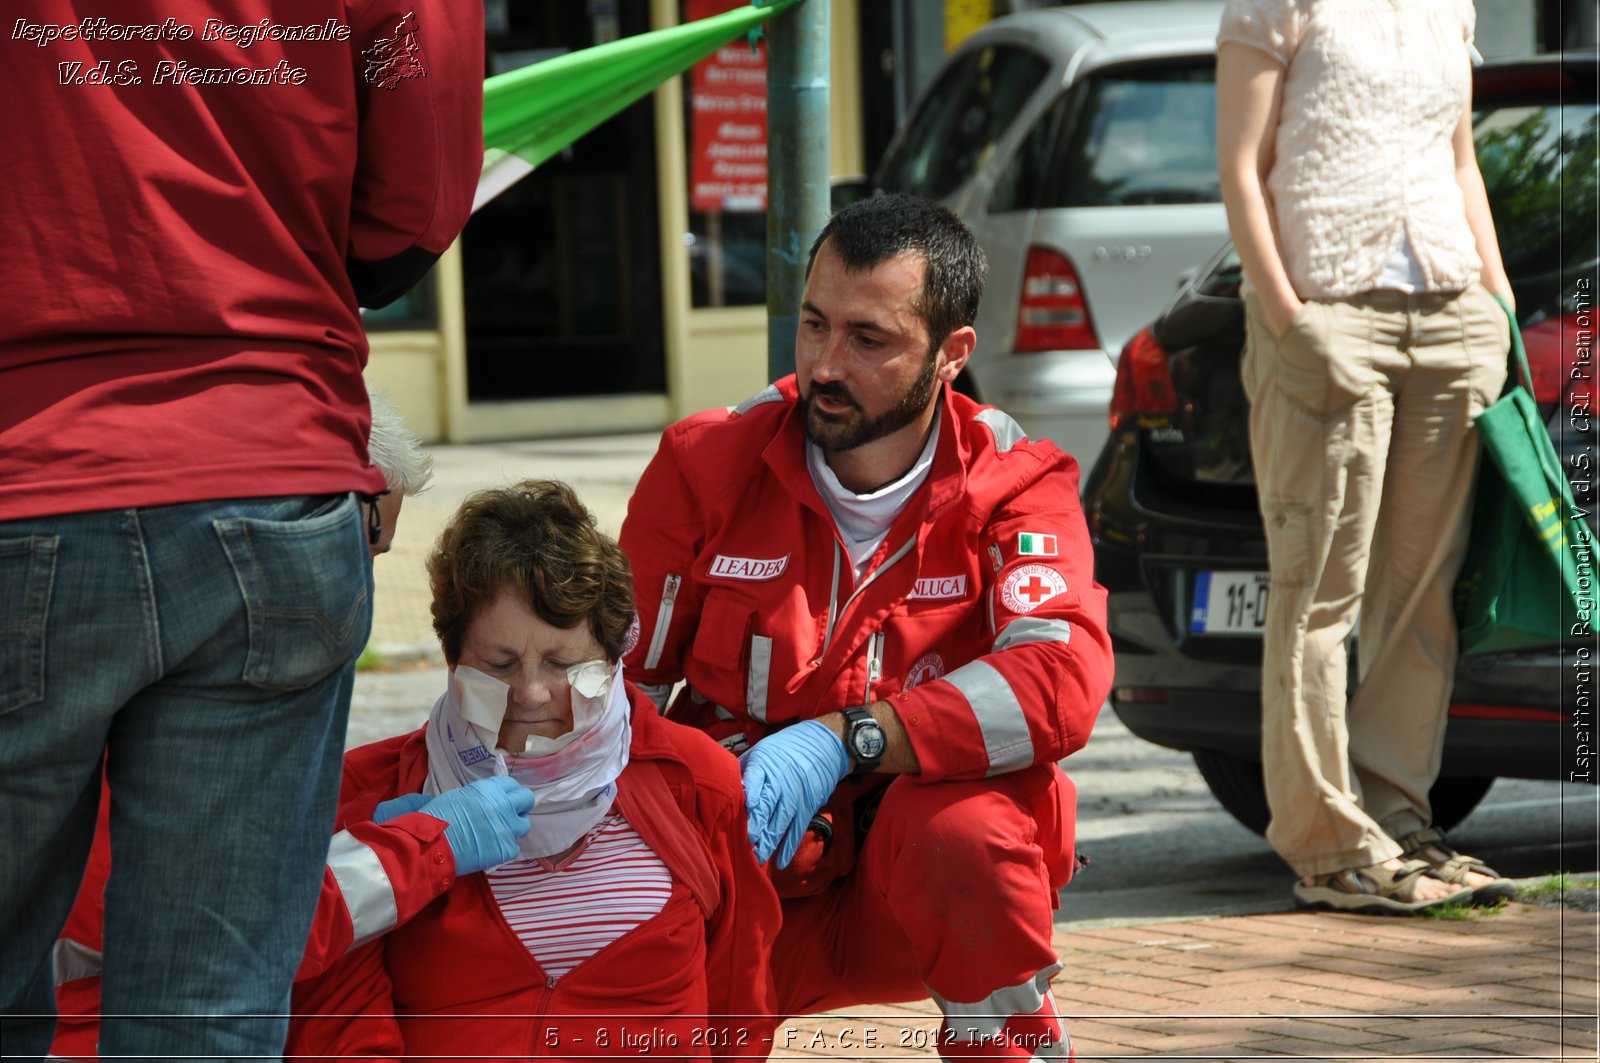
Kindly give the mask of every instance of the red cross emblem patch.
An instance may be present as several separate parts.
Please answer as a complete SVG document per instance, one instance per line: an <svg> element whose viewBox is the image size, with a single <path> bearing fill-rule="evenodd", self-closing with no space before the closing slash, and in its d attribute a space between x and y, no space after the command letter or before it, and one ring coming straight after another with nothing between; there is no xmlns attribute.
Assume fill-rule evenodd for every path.
<svg viewBox="0 0 1600 1063"><path fill-rule="evenodd" d="M1014 569L1007 577L1001 588L1001 597L1005 606L1014 613L1029 613L1050 599L1069 590L1066 582L1054 568L1040 564L1027 564Z"/></svg>

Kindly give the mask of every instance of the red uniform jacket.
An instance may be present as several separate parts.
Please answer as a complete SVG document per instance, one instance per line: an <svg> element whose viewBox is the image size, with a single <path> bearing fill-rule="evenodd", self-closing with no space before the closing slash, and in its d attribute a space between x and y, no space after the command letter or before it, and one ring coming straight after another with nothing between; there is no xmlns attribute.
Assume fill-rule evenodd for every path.
<svg viewBox="0 0 1600 1063"><path fill-rule="evenodd" d="M672 712L727 737L741 729L750 742L785 724L884 698L893 704L921 764L922 779L980 778L1056 761L1084 745L1110 686L1112 667L1103 588L1094 582L1090 543L1079 503L1076 462L1049 443L1027 440L1011 417L944 389L935 459L927 480L899 516L859 584L835 525L808 472L794 378L789 376L738 408L701 413L668 428L630 503L620 540L631 560L642 628L640 642L627 659L630 678L658 694L680 678L688 683Z"/></svg>
<svg viewBox="0 0 1600 1063"><path fill-rule="evenodd" d="M549 978L502 918L481 873L462 878L407 924L336 961L322 976L297 983L288 1054L298 1059L349 1056L393 1060L407 1054L449 1059L478 1055L555 1058L621 1054L684 1059L767 1054L775 1004L768 962L780 916L776 897L749 844L737 761L703 735L660 719L647 699L636 693L630 761L618 782L618 808L672 872L674 889L665 909L559 979ZM422 731L355 750L348 758L341 822L369 815L378 801L420 789L428 768Z"/></svg>
<svg viewBox="0 0 1600 1063"><path fill-rule="evenodd" d="M319 974L354 946L378 936L406 921L446 890L454 882L454 857L444 837L445 823L427 814L409 814L379 825L367 819L352 823L334 836L310 933L296 980ZM103 788L95 838L79 893L54 952L58 1022L50 1054L64 1059L89 1060L97 1059L104 921L104 893L111 866L109 790ZM344 783L347 797L351 783L347 774Z"/></svg>

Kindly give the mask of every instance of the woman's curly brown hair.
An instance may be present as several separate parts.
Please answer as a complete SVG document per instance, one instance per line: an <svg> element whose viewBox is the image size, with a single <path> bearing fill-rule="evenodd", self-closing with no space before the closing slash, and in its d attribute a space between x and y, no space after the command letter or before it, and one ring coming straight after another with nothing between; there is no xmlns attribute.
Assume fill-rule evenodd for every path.
<svg viewBox="0 0 1600 1063"><path fill-rule="evenodd" d="M598 529L592 516L569 486L558 481L527 480L513 486L479 491L466 499L439 538L427 562L431 588L433 624L448 662L457 662L466 631L479 610L493 603L505 588L515 588L541 620L564 630L585 622L611 662L620 658L635 615L630 566L617 543Z"/></svg>

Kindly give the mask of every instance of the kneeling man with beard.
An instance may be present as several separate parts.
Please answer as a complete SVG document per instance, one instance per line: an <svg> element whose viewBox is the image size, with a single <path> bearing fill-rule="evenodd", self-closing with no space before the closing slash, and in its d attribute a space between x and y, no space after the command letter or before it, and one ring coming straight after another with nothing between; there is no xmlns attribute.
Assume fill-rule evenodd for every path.
<svg viewBox="0 0 1600 1063"><path fill-rule="evenodd" d="M928 201L890 195L859 202L835 215L812 248L796 343L796 371L736 408L699 413L668 429L632 500L620 540L633 565L641 635L626 661L629 674L665 707L674 683L685 682L667 714L708 732L741 759L751 841L783 896L783 926L771 960L783 1015L932 997L942 1009L941 1056L1068 1059L1071 1048L1049 988L1061 965L1051 945L1052 911L1074 865L1075 790L1056 762L1083 746L1112 681L1104 590L1094 582L1090 543L1078 498L1078 464L1050 443L1030 440L1010 417L951 389L977 343L973 326L987 266L973 236L952 213Z"/></svg>

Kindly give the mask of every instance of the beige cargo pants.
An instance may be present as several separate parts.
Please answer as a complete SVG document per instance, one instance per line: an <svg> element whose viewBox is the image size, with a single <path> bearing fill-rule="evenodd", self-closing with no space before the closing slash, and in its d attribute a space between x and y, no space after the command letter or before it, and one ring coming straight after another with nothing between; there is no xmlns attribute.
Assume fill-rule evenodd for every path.
<svg viewBox="0 0 1600 1063"><path fill-rule="evenodd" d="M1344 300L1309 303L1281 338L1271 334L1254 295L1247 297L1247 340L1242 372L1250 409L1251 448L1273 579L1264 632L1262 689L1264 777L1271 816L1267 839L1299 875L1320 875L1379 862L1400 853L1395 838L1432 824L1427 792L1438 774L1457 646L1451 589L1463 558L1479 440L1471 421L1500 394L1506 371L1510 327L1501 308L1479 284L1456 294L1379 291ZM1359 685L1347 708L1348 641L1359 616Z"/></svg>

